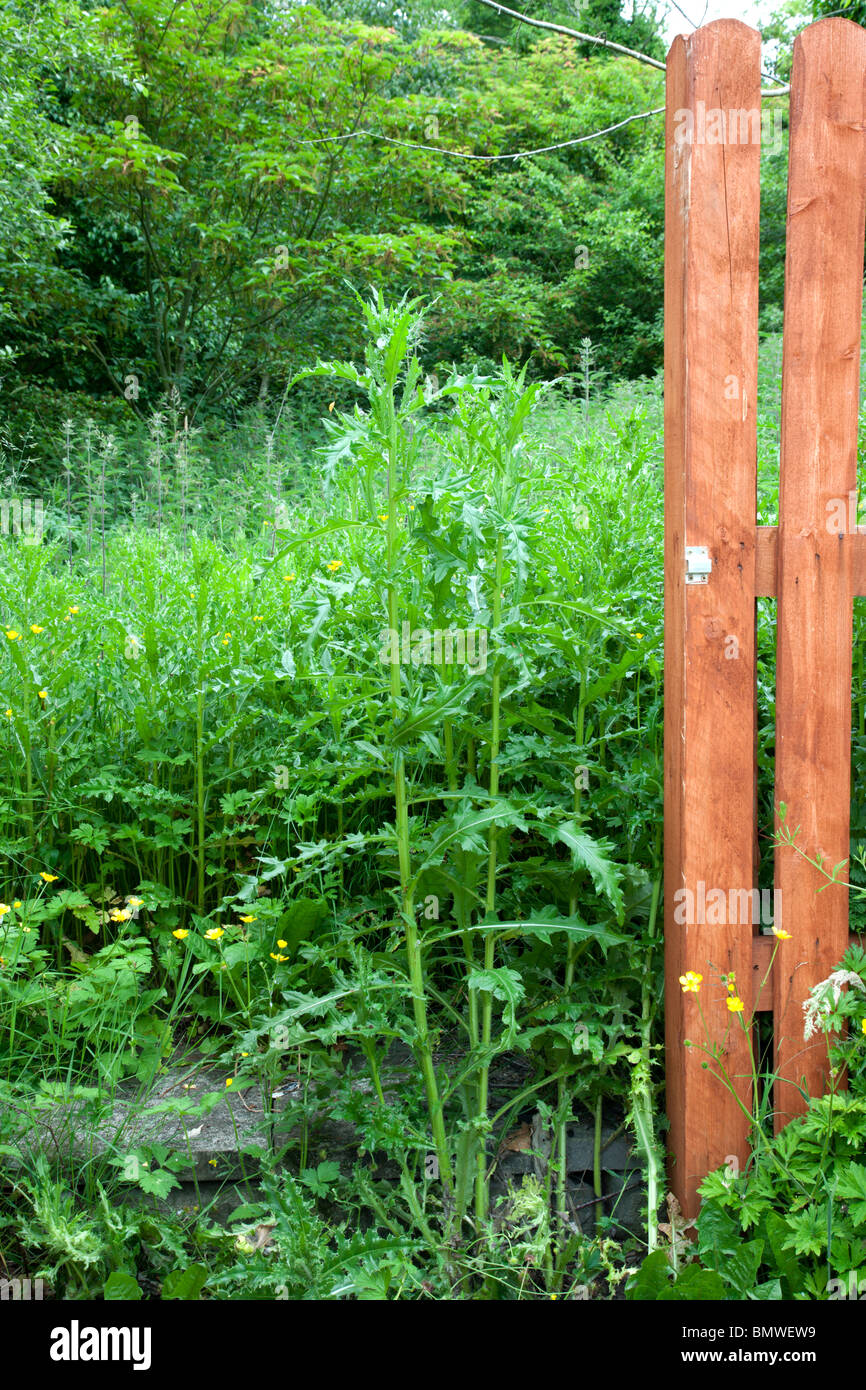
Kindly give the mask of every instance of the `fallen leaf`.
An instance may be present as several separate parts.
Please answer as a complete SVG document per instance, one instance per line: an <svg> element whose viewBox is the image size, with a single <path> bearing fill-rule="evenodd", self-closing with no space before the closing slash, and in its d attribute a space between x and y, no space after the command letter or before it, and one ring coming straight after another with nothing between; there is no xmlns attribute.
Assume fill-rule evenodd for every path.
<svg viewBox="0 0 866 1390"><path fill-rule="evenodd" d="M499 1153L528 1151L532 1146L532 1136L531 1125L525 1122L505 1137L500 1146Z"/></svg>

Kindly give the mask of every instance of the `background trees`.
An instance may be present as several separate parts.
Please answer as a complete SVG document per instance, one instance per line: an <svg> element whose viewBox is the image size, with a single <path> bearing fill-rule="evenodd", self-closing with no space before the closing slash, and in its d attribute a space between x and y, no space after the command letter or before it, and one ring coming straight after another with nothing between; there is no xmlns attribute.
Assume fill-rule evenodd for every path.
<svg viewBox="0 0 866 1390"><path fill-rule="evenodd" d="M190 420L237 413L282 390L299 364L317 353L353 355L361 338L351 287L421 294L433 300L424 366L500 360L503 351L541 377L578 371L582 341L591 338L597 363L613 375L651 374L661 364L663 247L662 130L663 72L569 39L522 26L475 0L415 0L397 10L379 0L323 0L319 7L257 0L125 0L100 8L84 0L11 0L2 13L0 124L0 344L7 360L0 403L10 432L35 431L37 441L66 415L146 416L168 396ZM535 0L531 11L664 57L652 3L621 12L618 0L593 0L571 8L562 0ZM766 241L765 304L771 319L781 300L781 267L771 229ZM772 206L785 194L779 160L767 179ZM611 126L619 128L583 143L567 143Z"/></svg>

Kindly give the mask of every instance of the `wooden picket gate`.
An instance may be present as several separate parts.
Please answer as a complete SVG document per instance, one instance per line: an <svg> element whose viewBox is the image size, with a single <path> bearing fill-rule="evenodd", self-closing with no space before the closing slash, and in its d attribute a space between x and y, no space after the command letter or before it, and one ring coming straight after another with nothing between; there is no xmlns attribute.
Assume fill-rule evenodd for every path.
<svg viewBox="0 0 866 1390"><path fill-rule="evenodd" d="M716 888L740 903L758 883L756 724L756 597L775 596L777 603L775 795L806 854L832 865L849 857L852 642L852 598L866 593L866 530L850 519L849 498L856 497L858 401L866 207L866 29L832 17L808 27L796 40L790 99L790 140L785 287L779 525L756 526L760 62L759 34L736 20L719 21L673 43L667 61L665 347L665 890L667 1103L670 1124L670 1183L687 1216L697 1211L697 1187L706 1173L734 1156L742 1167L748 1158L748 1117L685 1040L704 1040L698 1002L717 1043L727 1035L725 1065L747 1110L751 1109L750 1063L744 1030L727 1008L719 973L733 971L749 1018L775 942L748 919L701 921L700 903ZM775 853L775 875L785 939L757 1007L773 1011L776 1124L778 1128L805 1109L799 1086L816 1096L827 1087L824 1038L804 1042L802 1005L812 987L829 974L849 943L847 891L839 885L816 895L825 879L789 847ZM700 995L682 992L678 978L690 969L703 975Z"/></svg>

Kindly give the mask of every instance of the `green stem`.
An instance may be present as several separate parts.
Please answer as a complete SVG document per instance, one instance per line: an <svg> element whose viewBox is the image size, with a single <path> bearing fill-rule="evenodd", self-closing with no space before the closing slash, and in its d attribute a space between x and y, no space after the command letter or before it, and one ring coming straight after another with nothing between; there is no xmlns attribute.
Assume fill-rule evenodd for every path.
<svg viewBox="0 0 866 1390"><path fill-rule="evenodd" d="M493 997L489 990L482 993L481 1016L481 1045L483 1050L479 1072L477 1121L479 1132L479 1148L476 1157L476 1180L475 1209L478 1222L486 1220L489 1204L489 1194L486 1176L486 1134L489 1126L488 1103ZM500 702L501 676L498 660L494 665L491 695L491 722L489 790L491 805L499 793ZM496 901L497 827L493 822L488 833L488 863L485 905L485 917L488 922L494 914ZM497 543L492 613L494 631L498 630L501 620L503 572L503 542L500 534ZM495 963L495 932L485 932L484 955L484 971L492 971Z"/></svg>

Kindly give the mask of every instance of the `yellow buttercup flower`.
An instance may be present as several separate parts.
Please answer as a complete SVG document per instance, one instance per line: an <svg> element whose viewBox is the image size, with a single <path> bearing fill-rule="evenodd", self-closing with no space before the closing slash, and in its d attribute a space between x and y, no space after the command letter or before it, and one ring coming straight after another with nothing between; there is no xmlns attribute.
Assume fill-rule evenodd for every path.
<svg viewBox="0 0 866 1390"><path fill-rule="evenodd" d="M44 631L44 627L36 624L30 624L30 631L36 635L40 634Z"/></svg>
<svg viewBox="0 0 866 1390"><path fill-rule="evenodd" d="M742 1012L744 1009L744 1002L734 994L726 999L727 1008L730 1012L735 1013Z"/></svg>
<svg viewBox="0 0 866 1390"><path fill-rule="evenodd" d="M296 576L293 572L292 574L288 574L284 575L284 582L290 582L295 580Z"/></svg>
<svg viewBox="0 0 866 1390"><path fill-rule="evenodd" d="M784 940L791 939L791 934L780 928L774 926L772 929L774 935L780 940Z"/></svg>
<svg viewBox="0 0 866 1390"><path fill-rule="evenodd" d="M698 993L703 978L701 974L689 970L684 976L678 977L684 993L691 992Z"/></svg>
<svg viewBox="0 0 866 1390"><path fill-rule="evenodd" d="M185 939L189 934L189 929L177 929L172 932L173 937L179 940Z"/></svg>
<svg viewBox="0 0 866 1390"><path fill-rule="evenodd" d="M220 927L214 927L204 932L205 939L212 940L219 940L224 933L224 929Z"/></svg>
<svg viewBox="0 0 866 1390"><path fill-rule="evenodd" d="M264 621L263 616L261 615L254 615L251 621L258 623Z"/></svg>
<svg viewBox="0 0 866 1390"><path fill-rule="evenodd" d="M48 698L48 693L46 689L43 689L37 692L39 698L44 700Z"/></svg>
<svg viewBox="0 0 866 1390"><path fill-rule="evenodd" d="M282 939L278 939L277 944L280 949L285 949L288 945L287 941Z"/></svg>
<svg viewBox="0 0 866 1390"><path fill-rule="evenodd" d="M20 909L22 905L22 900L14 900L12 906L16 909Z"/></svg>
<svg viewBox="0 0 866 1390"><path fill-rule="evenodd" d="M340 568L344 563L340 560L334 560L330 562L329 561L326 567L329 571L334 572Z"/></svg>
<svg viewBox="0 0 866 1390"><path fill-rule="evenodd" d="M49 883L57 880L59 876L44 871L40 871L40 876L44 882Z"/></svg>
<svg viewBox="0 0 866 1390"><path fill-rule="evenodd" d="M227 1088L233 1085L234 1078L226 1078L225 1085Z"/></svg>
<svg viewBox="0 0 866 1390"><path fill-rule="evenodd" d="M143 906L143 900L134 896L130 896L127 900L128 907L135 908Z"/></svg>
<svg viewBox="0 0 866 1390"><path fill-rule="evenodd" d="M281 953L280 954L269 952L270 958L280 963L286 962L289 958Z"/></svg>
<svg viewBox="0 0 866 1390"><path fill-rule="evenodd" d="M727 990L731 993L735 993L735 976L734 972L729 972L725 978Z"/></svg>
<svg viewBox="0 0 866 1390"><path fill-rule="evenodd" d="M254 915L240 915L240 921L244 923L253 923L256 919Z"/></svg>
<svg viewBox="0 0 866 1390"><path fill-rule="evenodd" d="M6 708L5 713L6 717L11 720L13 717L13 712L11 708Z"/></svg>
<svg viewBox="0 0 866 1390"><path fill-rule="evenodd" d="M68 610L69 614L76 614L80 611L78 606L70 606Z"/></svg>
<svg viewBox="0 0 866 1390"><path fill-rule="evenodd" d="M0 917L1 917L7 914L11 911L11 908L7 905L3 903L0 903Z"/></svg>
<svg viewBox="0 0 866 1390"><path fill-rule="evenodd" d="M866 1035L866 1016L861 1021L861 1031Z"/></svg>
<svg viewBox="0 0 866 1390"><path fill-rule="evenodd" d="M6 638L11 641L21 640L21 635L16 629L9 629L5 631Z"/></svg>
<svg viewBox="0 0 866 1390"><path fill-rule="evenodd" d="M129 920L131 914L128 911L120 909L112 909L109 915L111 920L115 922L121 922Z"/></svg>
<svg viewBox="0 0 866 1390"><path fill-rule="evenodd" d="M388 514L379 514L378 519L383 523L387 523L388 519Z"/></svg>

